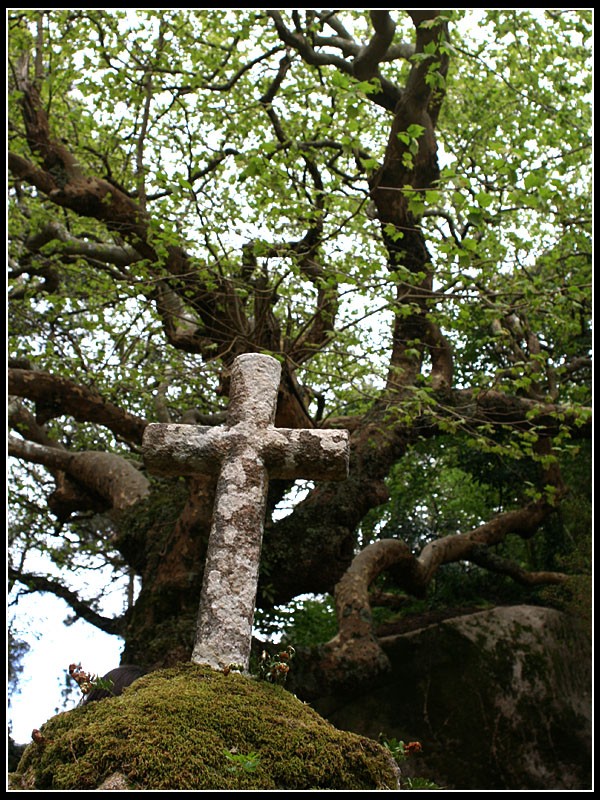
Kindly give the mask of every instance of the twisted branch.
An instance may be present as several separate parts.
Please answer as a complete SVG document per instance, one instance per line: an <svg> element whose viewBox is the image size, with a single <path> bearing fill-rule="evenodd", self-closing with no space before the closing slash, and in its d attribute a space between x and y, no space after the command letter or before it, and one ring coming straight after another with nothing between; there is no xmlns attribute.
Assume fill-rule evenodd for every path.
<svg viewBox="0 0 600 800"><path fill-rule="evenodd" d="M354 558L350 566L335 588L335 603L339 629L337 634L324 648L323 660L329 671L334 663L347 665L351 663L358 674L372 676L389 668L389 662L375 635L369 593L370 584L383 572L393 568L395 580L409 593L417 597L423 597L430 582L441 565L459 561L471 561L511 577L524 585L560 584L569 579L567 575L555 572L528 572L505 560L495 557L488 548L505 540L510 533L529 539L555 508L542 500L516 510L504 513L467 533L448 536L427 544L419 557L414 556L403 541L395 539L379 540L369 545Z"/></svg>
<svg viewBox="0 0 600 800"><path fill-rule="evenodd" d="M97 612L87 603L81 600L78 595L59 582L45 576L18 571L9 566L8 571L8 578L13 584L17 582L24 586L27 593L46 592L62 599L72 608L78 618L82 619L108 634L117 635L121 634L122 617L113 618L105 617Z"/></svg>

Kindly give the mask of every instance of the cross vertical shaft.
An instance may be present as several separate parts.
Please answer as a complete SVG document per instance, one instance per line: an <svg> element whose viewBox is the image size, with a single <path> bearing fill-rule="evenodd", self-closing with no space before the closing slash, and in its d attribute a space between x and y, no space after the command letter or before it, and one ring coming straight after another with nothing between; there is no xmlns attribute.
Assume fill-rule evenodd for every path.
<svg viewBox="0 0 600 800"><path fill-rule="evenodd" d="M196 640L192 656L192 662L223 666L233 663L248 667L268 485L268 472L254 444L263 429L274 422L280 373L280 364L274 359L241 356L236 361L232 371L227 422L233 437L222 464L216 490L217 503L214 508L198 616Z"/></svg>

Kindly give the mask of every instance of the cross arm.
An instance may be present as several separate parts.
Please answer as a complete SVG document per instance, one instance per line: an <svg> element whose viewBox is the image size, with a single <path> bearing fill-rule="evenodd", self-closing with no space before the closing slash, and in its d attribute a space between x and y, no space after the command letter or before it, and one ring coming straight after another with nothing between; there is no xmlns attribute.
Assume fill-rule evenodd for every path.
<svg viewBox="0 0 600 800"><path fill-rule="evenodd" d="M190 476L200 474L216 474L227 450L227 445L225 429L206 426L198 426L186 424L173 424L151 423L145 428L142 445L144 462L150 473L161 476Z"/></svg>
<svg viewBox="0 0 600 800"><path fill-rule="evenodd" d="M288 479L302 478L320 480L343 480L348 476L349 462L349 433L345 430L329 430L272 428L267 431L260 449L266 467L271 478Z"/></svg>

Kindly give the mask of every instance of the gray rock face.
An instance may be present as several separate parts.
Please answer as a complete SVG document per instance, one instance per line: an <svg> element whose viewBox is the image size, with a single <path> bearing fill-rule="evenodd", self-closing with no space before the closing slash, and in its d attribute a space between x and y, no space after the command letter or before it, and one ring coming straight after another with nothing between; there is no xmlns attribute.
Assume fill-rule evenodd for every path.
<svg viewBox="0 0 600 800"><path fill-rule="evenodd" d="M392 673L372 690L346 697L337 694L312 703L335 726L377 739L379 734L405 741L419 740L423 746L423 753L402 765L403 774L427 777L446 788L465 789L585 789L591 787L591 637L575 619L552 609L528 606L501 607L452 619L411 632L381 640L392 665Z"/></svg>

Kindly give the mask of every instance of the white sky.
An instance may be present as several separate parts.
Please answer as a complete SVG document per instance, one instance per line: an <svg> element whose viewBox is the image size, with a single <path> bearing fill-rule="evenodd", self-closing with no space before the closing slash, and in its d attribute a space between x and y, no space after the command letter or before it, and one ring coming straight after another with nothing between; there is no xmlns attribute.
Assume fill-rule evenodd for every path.
<svg viewBox="0 0 600 800"><path fill-rule="evenodd" d="M63 708L61 692L65 685L65 678L70 663L81 663L85 670L102 675L119 665L123 642L119 637L108 635L80 619L68 627L61 623L72 612L64 601L47 593L33 595L19 600L18 619L23 638L30 646L30 650L23 659L24 670L19 679L19 694L12 697L7 714L12 737L18 743L30 743L32 730L39 727ZM77 704L78 698L69 703L68 709Z"/></svg>

